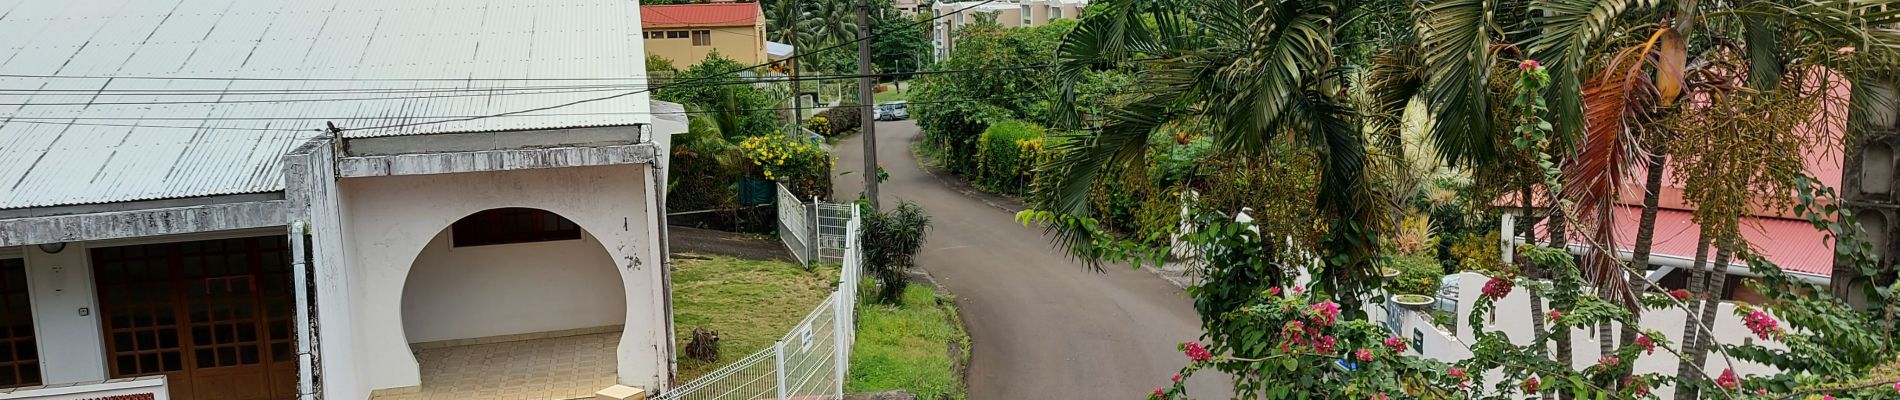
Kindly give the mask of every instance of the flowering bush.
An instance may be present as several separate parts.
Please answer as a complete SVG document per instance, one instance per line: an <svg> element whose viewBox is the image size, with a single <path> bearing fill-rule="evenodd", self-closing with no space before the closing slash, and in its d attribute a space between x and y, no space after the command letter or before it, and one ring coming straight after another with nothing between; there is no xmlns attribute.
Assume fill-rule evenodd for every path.
<svg viewBox="0 0 1900 400"><path fill-rule="evenodd" d="M830 171L833 163L830 155L811 140L775 134L747 138L739 144L742 156L751 163L759 175L769 180L779 180L786 183L788 188L801 197L812 196L830 198Z"/></svg>

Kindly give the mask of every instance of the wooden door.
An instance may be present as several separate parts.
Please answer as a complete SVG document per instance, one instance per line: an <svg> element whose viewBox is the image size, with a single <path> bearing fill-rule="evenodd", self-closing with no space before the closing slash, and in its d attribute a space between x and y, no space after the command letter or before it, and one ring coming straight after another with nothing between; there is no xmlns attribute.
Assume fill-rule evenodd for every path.
<svg viewBox="0 0 1900 400"><path fill-rule="evenodd" d="M295 398L295 357L291 349L291 304L287 255L282 237L262 237L101 248L94 250L95 273L99 282L101 314L105 322L109 369L113 378L161 374L168 376L172 397L183 400L285 400Z"/></svg>

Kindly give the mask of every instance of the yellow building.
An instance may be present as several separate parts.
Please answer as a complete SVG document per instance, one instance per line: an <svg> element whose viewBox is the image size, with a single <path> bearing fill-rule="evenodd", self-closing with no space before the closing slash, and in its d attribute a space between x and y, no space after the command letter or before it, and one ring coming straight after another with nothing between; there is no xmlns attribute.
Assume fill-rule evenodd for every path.
<svg viewBox="0 0 1900 400"><path fill-rule="evenodd" d="M706 3L702 4L654 5L640 6L646 51L650 55L657 55L672 61L675 66L682 69L699 63L715 50L723 56L748 65L762 64L768 61L766 49L765 21L757 3Z"/></svg>

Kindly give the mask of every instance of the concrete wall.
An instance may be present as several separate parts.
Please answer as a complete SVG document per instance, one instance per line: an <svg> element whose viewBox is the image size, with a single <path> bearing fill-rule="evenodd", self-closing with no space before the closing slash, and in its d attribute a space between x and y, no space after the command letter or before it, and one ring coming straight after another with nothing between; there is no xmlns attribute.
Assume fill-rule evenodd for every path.
<svg viewBox="0 0 1900 400"><path fill-rule="evenodd" d="M473 338L618 325L624 323L626 304L614 263L597 238L588 233L578 240L571 240L465 247L453 247L451 230L445 228L426 245L415 261L402 294L403 327L409 343Z"/></svg>
<svg viewBox="0 0 1900 400"><path fill-rule="evenodd" d="M725 27L679 28L655 28L646 31L682 31L711 30L711 46L694 46L690 33L684 38L674 38L644 39L645 47L648 55L658 55L672 61L675 67L682 70L699 63L715 50L724 57L732 59L741 64L750 65L762 64L768 61L765 49L765 36L763 23L758 25Z"/></svg>
<svg viewBox="0 0 1900 400"><path fill-rule="evenodd" d="M323 383L322 392L326 398L351 399L368 398L370 391L363 371L356 367L360 359L356 350L357 334L355 295L355 277L361 276L360 269L349 261L347 244L343 234L350 228L345 217L349 208L340 201L335 166L335 149L331 139L317 139L302 145L285 156L286 201L290 203L287 215L290 220L305 222L312 247L307 249L314 263L309 266L314 275L316 317L321 323L315 334L318 352L322 354L322 363L319 367Z"/></svg>
<svg viewBox="0 0 1900 400"><path fill-rule="evenodd" d="M89 264L88 247L85 243L70 243L57 254L48 254L33 246L26 246L24 253L36 333L44 382L50 384L96 381L107 379L105 356L91 268ZM80 315L80 309L86 309L86 315Z"/></svg>
<svg viewBox="0 0 1900 400"><path fill-rule="evenodd" d="M1460 360L1472 356L1468 346L1476 340L1468 321L1471 309L1482 295L1481 288L1489 278L1475 273L1460 273L1456 335L1434 327L1424 313L1403 312L1400 334L1412 339L1415 331L1423 337L1420 355L1446 361ZM1482 327L1488 331L1501 331L1519 345L1528 344L1532 337L1529 295L1521 286L1496 303L1492 316ZM1720 304L1713 329L1716 343L1741 344L1755 339L1734 311L1734 304L1725 302ZM1664 334L1670 343L1680 343L1686 315L1682 310L1651 310L1643 314L1641 329L1655 330ZM1581 368L1596 364L1601 355L1595 329L1572 331L1572 365ZM1736 373L1743 376L1775 373L1773 367L1736 360L1732 363L1712 351L1704 367L1712 375L1732 366ZM1674 376L1680 359L1660 349L1653 355L1645 355L1636 361L1636 373L1658 372ZM1661 398L1670 398L1674 389L1665 387L1655 390ZM1786 348L1770 341L1764 345L1772 348Z"/></svg>
<svg viewBox="0 0 1900 400"><path fill-rule="evenodd" d="M349 365L365 390L414 386L420 384L419 368L410 349L401 305L406 282L411 282L411 267L434 237L453 222L481 210L509 207L539 208L565 216L596 237L619 273L621 291L626 294L623 334L617 350L620 384L658 389L663 384L670 355L660 253L658 235L651 229L658 221L655 201L647 194L653 178L645 165L615 165L509 171L339 179L343 224L349 233L343 237L350 311L354 314L351 347L331 347L327 336L334 327L325 309L325 371L334 365L333 350L354 352Z"/></svg>

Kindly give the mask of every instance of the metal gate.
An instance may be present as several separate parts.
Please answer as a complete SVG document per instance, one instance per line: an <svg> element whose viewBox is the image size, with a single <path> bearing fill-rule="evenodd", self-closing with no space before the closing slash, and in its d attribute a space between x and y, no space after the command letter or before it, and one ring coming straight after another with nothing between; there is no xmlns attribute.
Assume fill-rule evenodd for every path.
<svg viewBox="0 0 1900 400"><path fill-rule="evenodd" d="M844 203L814 202L813 207L813 214L816 218L817 256L817 261L832 263L841 263L848 247L847 243L848 221L857 220L859 210L856 204Z"/></svg>

